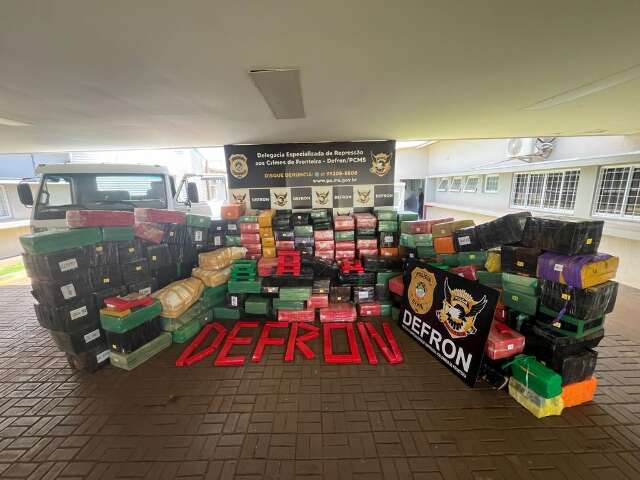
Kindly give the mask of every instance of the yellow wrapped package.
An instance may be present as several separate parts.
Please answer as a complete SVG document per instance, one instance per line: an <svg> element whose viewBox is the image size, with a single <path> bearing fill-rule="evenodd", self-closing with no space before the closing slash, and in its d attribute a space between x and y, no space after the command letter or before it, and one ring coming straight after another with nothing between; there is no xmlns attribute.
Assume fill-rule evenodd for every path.
<svg viewBox="0 0 640 480"><path fill-rule="evenodd" d="M230 267L220 270L205 270L201 268L197 267L192 270L192 276L201 280L206 287L216 287L226 283L229 281L231 269Z"/></svg>
<svg viewBox="0 0 640 480"><path fill-rule="evenodd" d="M175 318L181 315L199 299L203 292L204 286L201 279L191 277L186 279L176 281L157 291L150 295L162 304L162 311L161 316L168 318Z"/></svg>
<svg viewBox="0 0 640 480"><path fill-rule="evenodd" d="M259 231L260 237L261 239L268 238L273 238L273 231L271 227L260 227Z"/></svg>
<svg viewBox="0 0 640 480"><path fill-rule="evenodd" d="M266 258L275 258L276 256L276 248L274 247L265 247L263 246L262 252L262 256Z"/></svg>
<svg viewBox="0 0 640 480"><path fill-rule="evenodd" d="M487 253L487 259L485 263L485 267L488 272L496 273L501 271L501 256L499 250L489 250Z"/></svg>
<svg viewBox="0 0 640 480"><path fill-rule="evenodd" d="M274 214L274 210L266 210L261 212L258 216L258 223L260 227L271 227L272 222L272 218Z"/></svg>
<svg viewBox="0 0 640 480"><path fill-rule="evenodd" d="M199 268L206 270L221 270L230 266L233 260L244 258L247 251L245 247L227 247L199 254L198 259Z"/></svg>
<svg viewBox="0 0 640 480"><path fill-rule="evenodd" d="M266 237L262 238L262 247L275 247L275 239L272 237Z"/></svg>
<svg viewBox="0 0 640 480"><path fill-rule="evenodd" d="M539 418L550 416L561 415L564 405L562 395L547 399L539 395L518 381L514 377L510 377L508 387L509 395L517 401L521 405L535 416Z"/></svg>

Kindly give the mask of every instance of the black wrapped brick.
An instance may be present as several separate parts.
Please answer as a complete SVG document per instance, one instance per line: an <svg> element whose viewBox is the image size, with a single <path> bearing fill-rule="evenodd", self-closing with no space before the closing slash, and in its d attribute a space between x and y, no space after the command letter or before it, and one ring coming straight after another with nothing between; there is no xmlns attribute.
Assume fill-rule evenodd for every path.
<svg viewBox="0 0 640 480"><path fill-rule="evenodd" d="M453 232L454 247L457 252L465 252L476 251L480 250L480 245L476 234L476 230L475 226L460 229Z"/></svg>
<svg viewBox="0 0 640 480"><path fill-rule="evenodd" d="M63 332L74 332L79 331L97 324L98 320L98 311L94 303L92 296L87 296L57 307L44 304L38 304L34 305L36 315L38 322L41 326L50 330L55 330Z"/></svg>
<svg viewBox="0 0 640 480"><path fill-rule="evenodd" d="M537 273L537 261L539 256L542 252L538 249L519 246L503 245L501 248L501 267L503 272L524 275L532 277L536 277Z"/></svg>
<svg viewBox="0 0 640 480"><path fill-rule="evenodd" d="M32 296L39 302L54 306L60 306L91 294L93 290L91 283L91 278L87 269L83 271L78 271L74 279L55 281L57 280L40 280L32 279Z"/></svg>
<svg viewBox="0 0 640 480"><path fill-rule="evenodd" d="M569 218L530 217L526 223L522 240L523 245L566 255L587 254L596 253L602 236L604 221L600 220L588 220Z"/></svg>
<svg viewBox="0 0 640 480"><path fill-rule="evenodd" d="M484 250L508 244L517 243L522 240L525 224L531 216L531 212L520 212L518 213L508 214L492 221L476 225L475 230L478 241L482 249Z"/></svg>

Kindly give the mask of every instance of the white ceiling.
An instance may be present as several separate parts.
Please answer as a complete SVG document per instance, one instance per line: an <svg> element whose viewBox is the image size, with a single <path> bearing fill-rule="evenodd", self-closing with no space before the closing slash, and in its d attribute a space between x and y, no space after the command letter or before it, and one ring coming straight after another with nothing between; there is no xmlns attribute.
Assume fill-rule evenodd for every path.
<svg viewBox="0 0 640 480"><path fill-rule="evenodd" d="M27 127L0 126L0 152L17 152L219 145L229 143L366 139L435 139L621 133L640 132L640 78L551 108L524 111L525 107L640 64L640 2L575 0L526 2L509 0L463 1L317 1L107 0L4 0L0 9L0 117L32 124ZM306 119L276 120L246 73L249 69L264 67L300 67Z"/></svg>

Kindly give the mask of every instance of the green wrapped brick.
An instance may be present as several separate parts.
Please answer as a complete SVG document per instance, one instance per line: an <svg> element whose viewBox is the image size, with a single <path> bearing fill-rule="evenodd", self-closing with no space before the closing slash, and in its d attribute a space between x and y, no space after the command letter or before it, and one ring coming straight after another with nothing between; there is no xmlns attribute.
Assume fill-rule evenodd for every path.
<svg viewBox="0 0 640 480"><path fill-rule="evenodd" d="M205 228L210 228L212 220L209 216L187 213L186 216L186 225L193 226Z"/></svg>
<svg viewBox="0 0 640 480"><path fill-rule="evenodd" d="M536 360L534 356L518 355L509 364L511 367L513 377L528 388L544 398L552 398L556 397L562 393L562 377L557 373Z"/></svg>
<svg viewBox="0 0 640 480"><path fill-rule="evenodd" d="M399 245L402 246L410 248L414 248L416 247L416 243L414 235L409 233L400 233Z"/></svg>
<svg viewBox="0 0 640 480"><path fill-rule="evenodd" d="M380 311L380 315L383 316L391 316L392 314L392 307L391 303L387 302L380 302L380 307L381 307Z"/></svg>
<svg viewBox="0 0 640 480"><path fill-rule="evenodd" d="M486 262L487 256L487 252L483 251L475 251L471 252L460 252L457 254L458 258L459 266L464 266L473 265L483 267Z"/></svg>
<svg viewBox="0 0 640 480"><path fill-rule="evenodd" d="M441 270L449 270L449 265L441 263L433 262L427 264L430 266Z"/></svg>
<svg viewBox="0 0 640 480"><path fill-rule="evenodd" d="M502 289L502 274L498 272L476 271L476 277L479 283L483 285L498 289Z"/></svg>
<svg viewBox="0 0 640 480"><path fill-rule="evenodd" d="M175 318L169 318L161 317L162 327L164 331L174 332L175 331L190 323L196 322L201 325L208 323L212 320L212 314L211 309L206 306L202 301L198 301L181 315Z"/></svg>
<svg viewBox="0 0 640 480"><path fill-rule="evenodd" d="M224 320L240 320L240 310L236 308L220 307L213 307L213 318L217 320L217 319Z"/></svg>
<svg viewBox="0 0 640 480"><path fill-rule="evenodd" d="M160 302L154 300L153 304L133 310L129 315L122 317L117 317L100 313L100 322L103 329L115 333L125 333L142 324L160 315L162 308Z"/></svg>
<svg viewBox="0 0 640 480"><path fill-rule="evenodd" d="M273 298L273 307L274 311L281 310L304 310L305 306L305 302L299 301L283 300L279 298Z"/></svg>
<svg viewBox="0 0 640 480"><path fill-rule="evenodd" d="M380 221L390 221L397 222L398 216L398 215L395 210L381 209L375 211L375 214L379 222Z"/></svg>
<svg viewBox="0 0 640 480"><path fill-rule="evenodd" d="M202 295L202 298L224 295L228 290L227 285L225 282L224 284L214 287L204 287Z"/></svg>
<svg viewBox="0 0 640 480"><path fill-rule="evenodd" d="M309 225L295 225L294 228L294 235L297 237L309 237L313 236L313 226Z"/></svg>
<svg viewBox="0 0 640 480"><path fill-rule="evenodd" d="M416 251L418 258L432 258L437 256L436 252L435 251L432 247L424 246L417 246Z"/></svg>
<svg viewBox="0 0 640 480"><path fill-rule="evenodd" d="M558 312L541 305L539 311L544 314L556 319L551 324L544 322L538 320L538 324L551 328L563 335L578 338L584 337L602 329L605 317L589 320L583 320L567 314L565 314L558 318Z"/></svg>
<svg viewBox="0 0 640 480"><path fill-rule="evenodd" d="M399 321L400 317L400 309L394 306L392 306L391 309L391 316L393 321Z"/></svg>
<svg viewBox="0 0 640 480"><path fill-rule="evenodd" d="M433 239L432 234L422 233L420 234L413 234L414 239L416 247L432 247L433 245Z"/></svg>
<svg viewBox="0 0 640 480"><path fill-rule="evenodd" d="M134 241L134 231L132 226L118 226L116 227L102 227L102 241Z"/></svg>
<svg viewBox="0 0 640 480"><path fill-rule="evenodd" d="M186 323L176 330L171 333L172 339L172 343L176 343L180 344L186 342L195 336L201 329L203 324L199 320L198 318L195 318L190 321Z"/></svg>
<svg viewBox="0 0 640 480"><path fill-rule="evenodd" d="M531 296L537 296L538 292L538 279L536 278L506 273L502 273L502 285L504 289L514 293L519 293Z"/></svg>
<svg viewBox="0 0 640 480"><path fill-rule="evenodd" d="M225 235L225 246L241 246L240 235Z"/></svg>
<svg viewBox="0 0 640 480"><path fill-rule="evenodd" d="M308 300L312 293L312 287L280 287L279 292L279 298L284 301L304 301Z"/></svg>
<svg viewBox="0 0 640 480"><path fill-rule="evenodd" d="M94 244L102 242L102 230L98 227L91 227L87 228L82 228L51 230L40 232L27 234L20 236L19 240L25 252L32 254L45 254Z"/></svg>
<svg viewBox="0 0 640 480"><path fill-rule="evenodd" d="M528 295L518 292L509 291L503 284L503 294L502 296L503 302L509 309L529 315L534 315L537 313L538 303L538 297L536 296Z"/></svg>
<svg viewBox="0 0 640 480"><path fill-rule="evenodd" d="M310 212L310 217L314 220L320 220L318 221L328 220L329 218L328 210L324 209L315 209Z"/></svg>
<svg viewBox="0 0 640 480"><path fill-rule="evenodd" d="M358 228L357 227L356 232L359 238L364 237L375 237L376 232L376 228Z"/></svg>
<svg viewBox="0 0 640 480"><path fill-rule="evenodd" d="M261 293L261 279L251 281L240 281L230 280L227 285L229 293Z"/></svg>
<svg viewBox="0 0 640 480"><path fill-rule="evenodd" d="M459 259L457 254L441 254L437 256L438 260L438 264L439 263L446 265L450 267L455 267L459 266Z"/></svg>
<svg viewBox="0 0 640 480"><path fill-rule="evenodd" d="M334 233L335 241L353 241L355 237L354 236L354 231L352 230L348 230L346 231L335 231Z"/></svg>
<svg viewBox="0 0 640 480"><path fill-rule="evenodd" d="M380 220L378 223L378 230L381 232L396 232L398 229L398 223L395 221L390 221Z"/></svg>
<svg viewBox="0 0 640 480"><path fill-rule="evenodd" d="M257 295L250 295L245 301L244 309L247 314L262 315L267 315L270 310L270 299L268 298Z"/></svg>
<svg viewBox="0 0 640 480"><path fill-rule="evenodd" d="M383 271L381 272L377 272L376 275L376 284L388 286L389 279L394 277L397 276L403 272L391 271Z"/></svg>
<svg viewBox="0 0 640 480"><path fill-rule="evenodd" d="M158 337L144 345L138 349L128 354L124 354L111 351L110 354L110 362L115 367L127 370L131 370L137 367L171 345L172 337L171 333L167 332L163 332Z"/></svg>
<svg viewBox="0 0 640 480"><path fill-rule="evenodd" d="M256 215L244 215L239 218L239 223L258 223L258 216Z"/></svg>
<svg viewBox="0 0 640 480"><path fill-rule="evenodd" d="M419 219L419 217L418 213L410 211L401 211L397 213L397 220L401 222L404 221L414 221Z"/></svg>

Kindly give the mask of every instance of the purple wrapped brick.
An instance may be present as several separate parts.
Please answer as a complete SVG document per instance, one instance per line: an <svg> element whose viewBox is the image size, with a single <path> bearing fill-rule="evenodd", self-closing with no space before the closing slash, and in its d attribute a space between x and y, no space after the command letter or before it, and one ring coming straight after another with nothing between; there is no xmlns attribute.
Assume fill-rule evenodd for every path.
<svg viewBox="0 0 640 480"><path fill-rule="evenodd" d="M540 278L578 288L587 288L601 284L615 277L618 265L618 257L603 253L576 255L570 256L550 252L546 252L538 257L537 270L537 276Z"/></svg>

